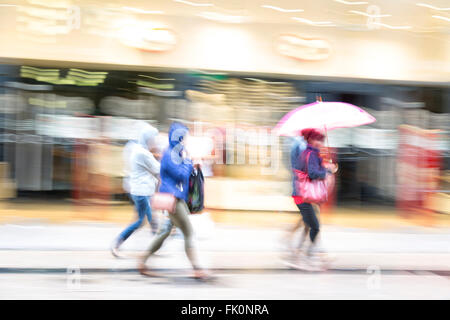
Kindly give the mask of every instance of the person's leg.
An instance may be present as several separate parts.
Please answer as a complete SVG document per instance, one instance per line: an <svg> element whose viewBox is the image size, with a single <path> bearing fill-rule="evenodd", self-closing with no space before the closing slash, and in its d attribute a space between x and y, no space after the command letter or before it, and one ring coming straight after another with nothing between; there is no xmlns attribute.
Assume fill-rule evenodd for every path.
<svg viewBox="0 0 450 320"><path fill-rule="evenodd" d="M171 219L174 225L179 228L182 232L184 237L185 249L186 254L192 266L195 270L200 269L198 262L196 253L193 244L193 230L192 225L189 219L189 210L187 205L184 200L177 200L176 208L175 212L171 215Z"/></svg>
<svg viewBox="0 0 450 320"><path fill-rule="evenodd" d="M318 222L319 227L320 225L320 205L318 204L312 204L312 206L314 210L315 215ZM319 234L318 232L316 239L315 238L316 248L320 251L322 251L322 249L320 249L320 244L319 244L321 236L320 232Z"/></svg>
<svg viewBox="0 0 450 320"><path fill-rule="evenodd" d="M157 216L152 212L151 203L151 196L149 197L147 197L147 201L149 210L147 211L146 212L146 216L150 227L153 234L156 234L158 230L158 228L159 222Z"/></svg>
<svg viewBox="0 0 450 320"><path fill-rule="evenodd" d="M293 248L292 244L296 231L302 227L303 225L303 221L301 217L300 218L295 225L290 226L286 231L286 234L284 235L283 242L285 243L288 250L292 250Z"/></svg>
<svg viewBox="0 0 450 320"><path fill-rule="evenodd" d="M170 234L173 227L173 223L170 219L166 219L166 220L159 230L155 237L153 238L151 242L148 250L146 254L143 255L141 263L144 264L151 255L160 249L163 243L167 238Z"/></svg>
<svg viewBox="0 0 450 320"><path fill-rule="evenodd" d="M300 250L302 249L304 244L307 237L310 232L310 227L305 224L302 231L300 240L297 247L298 251L302 251Z"/></svg>
<svg viewBox="0 0 450 320"><path fill-rule="evenodd" d="M118 237L116 241L115 248L117 248L134 232L142 225L145 216L147 216L150 221L151 219L151 212L150 207L148 201L148 197L140 196L136 196L132 195L132 197L137 214L138 218L135 222L131 223Z"/></svg>
<svg viewBox="0 0 450 320"><path fill-rule="evenodd" d="M303 219L305 223L310 229L310 234L311 246L314 244L318 233L319 233L319 222L315 213L313 206L309 203L303 203L299 205L298 206L303 217Z"/></svg>

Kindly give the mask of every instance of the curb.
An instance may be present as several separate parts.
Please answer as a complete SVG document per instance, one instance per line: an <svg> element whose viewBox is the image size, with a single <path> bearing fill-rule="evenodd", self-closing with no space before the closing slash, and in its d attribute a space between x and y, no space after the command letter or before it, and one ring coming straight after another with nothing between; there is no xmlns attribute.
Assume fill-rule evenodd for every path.
<svg viewBox="0 0 450 320"><path fill-rule="evenodd" d="M74 269L66 268L0 268L0 274L89 274L108 273L117 274L122 273L126 274L135 273L139 273L137 268L121 268L117 269L107 268L80 268L73 273ZM320 274L329 273L359 273L368 274L367 269L363 268L331 268L324 271L315 271L299 270L285 267L287 268L211 268L207 269L215 272L238 273L307 273L305 274L316 273ZM428 272L442 276L450 277L450 270L437 270L415 269L380 269L381 272L391 274L407 272L412 273ZM192 269L176 268L153 268L151 269L156 272L177 273L188 272Z"/></svg>

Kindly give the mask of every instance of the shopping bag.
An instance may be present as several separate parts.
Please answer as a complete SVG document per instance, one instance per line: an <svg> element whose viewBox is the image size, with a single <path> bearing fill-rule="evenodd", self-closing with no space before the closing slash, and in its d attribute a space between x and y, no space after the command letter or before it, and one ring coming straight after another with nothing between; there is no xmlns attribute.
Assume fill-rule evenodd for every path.
<svg viewBox="0 0 450 320"><path fill-rule="evenodd" d="M187 204L189 209L191 213L198 213L202 211L204 207L204 177L202 172L200 166L197 166L192 172L190 176L189 182L188 199Z"/></svg>

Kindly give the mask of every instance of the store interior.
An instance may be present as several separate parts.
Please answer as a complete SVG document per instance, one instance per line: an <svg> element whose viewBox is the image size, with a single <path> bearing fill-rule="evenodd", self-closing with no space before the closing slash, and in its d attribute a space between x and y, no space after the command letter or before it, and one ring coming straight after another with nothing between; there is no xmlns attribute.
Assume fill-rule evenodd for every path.
<svg viewBox="0 0 450 320"><path fill-rule="evenodd" d="M328 132L327 144L340 167L332 206L398 206L401 175L399 168L400 127L405 125L420 129L421 134L437 134L427 147L439 158L438 174L433 183L435 198L429 206L436 212L448 212L450 104L450 20L446 1L434 0L432 5L408 0L359 2L330 0L308 1L283 0L272 3L257 0L173 1L56 1L25 0L0 3L0 57L0 111L1 123L0 160L2 167L1 198L10 201L25 199L51 199L55 201L90 201L94 199L115 203L124 203L122 151L125 143L136 136L134 128L137 120L146 121L159 129L163 141L173 120L190 126L193 137L207 133L215 161L208 166L205 188L205 206L212 209L254 211L297 211L291 199L291 174L288 161L290 139L276 136L276 145L267 142L273 128L283 115L301 105L321 100L347 102L364 109L377 119L376 123L356 128L339 129ZM265 132L264 139L252 139L253 132ZM242 164L234 156L244 154ZM232 136L233 144L224 138Z"/></svg>

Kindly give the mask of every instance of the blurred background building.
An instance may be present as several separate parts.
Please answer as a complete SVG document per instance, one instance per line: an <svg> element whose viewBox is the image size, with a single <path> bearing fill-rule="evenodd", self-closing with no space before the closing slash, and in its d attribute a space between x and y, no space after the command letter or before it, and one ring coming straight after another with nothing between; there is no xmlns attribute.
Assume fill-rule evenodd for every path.
<svg viewBox="0 0 450 320"><path fill-rule="evenodd" d="M370 204L397 207L408 210L413 207L449 214L450 92L450 10L448 0L351 1L331 0L304 1L216 0L89 1L49 0L5 1L0 0L0 198L7 199L36 197L50 201L70 199L80 202L118 202L123 200L122 146L136 135L136 120L144 120L159 128L162 142L171 122L180 121L191 127L200 123L214 141L213 153L222 155L223 161L214 163L206 184L206 207L214 209L277 211L297 211L290 197L291 187L288 162L289 138L284 138L269 150L279 156L279 168L270 174L260 174L271 163L228 161L243 146L246 159L250 159L270 144L268 139L252 139L252 130L270 130L284 114L300 105L312 102L320 95L324 101L343 101L362 107L378 119L374 124L358 128L336 130L329 133L329 146L333 148L340 166L335 201L337 205ZM225 132L230 127L244 131L243 145L224 140Z"/></svg>

